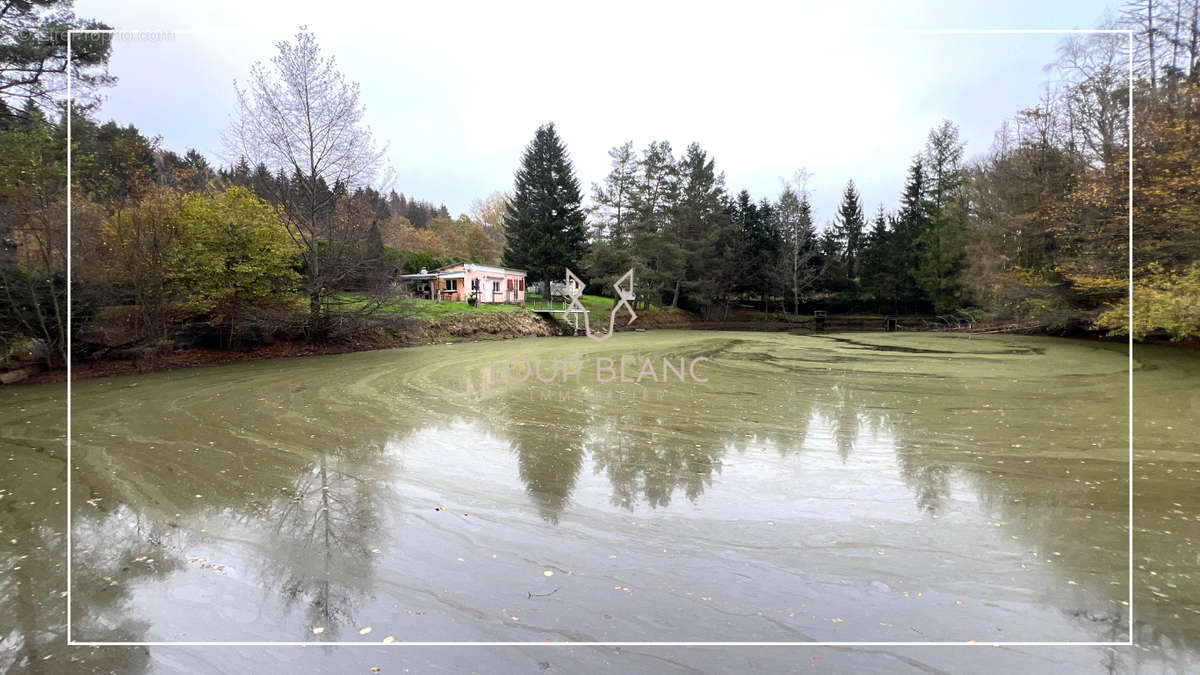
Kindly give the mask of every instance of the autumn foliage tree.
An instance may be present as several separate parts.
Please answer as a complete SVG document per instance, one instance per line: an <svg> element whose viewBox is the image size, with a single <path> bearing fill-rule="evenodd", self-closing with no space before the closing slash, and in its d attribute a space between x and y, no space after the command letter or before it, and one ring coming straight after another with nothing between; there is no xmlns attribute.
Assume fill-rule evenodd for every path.
<svg viewBox="0 0 1200 675"><path fill-rule="evenodd" d="M173 217L178 222L176 235L167 252L166 282L182 308L201 316L224 331L227 345L237 338L238 320L251 308L282 302L293 296L302 278L291 266L298 250L283 224L277 211L243 188L231 187L214 195L190 194L181 200Z"/></svg>

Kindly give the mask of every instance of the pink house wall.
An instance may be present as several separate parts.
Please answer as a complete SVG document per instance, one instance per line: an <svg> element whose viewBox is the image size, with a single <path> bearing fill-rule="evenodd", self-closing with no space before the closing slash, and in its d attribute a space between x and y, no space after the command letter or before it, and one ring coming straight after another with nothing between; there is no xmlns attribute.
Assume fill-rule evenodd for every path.
<svg viewBox="0 0 1200 675"><path fill-rule="evenodd" d="M474 287L473 283L477 282L477 297L480 303L502 303L525 304L525 273L498 267L477 265L468 263L460 263L437 270L440 276L441 299L445 300L466 301L470 296ZM445 290L448 281L445 277L450 274L456 276L461 272L463 277L457 278L455 291Z"/></svg>

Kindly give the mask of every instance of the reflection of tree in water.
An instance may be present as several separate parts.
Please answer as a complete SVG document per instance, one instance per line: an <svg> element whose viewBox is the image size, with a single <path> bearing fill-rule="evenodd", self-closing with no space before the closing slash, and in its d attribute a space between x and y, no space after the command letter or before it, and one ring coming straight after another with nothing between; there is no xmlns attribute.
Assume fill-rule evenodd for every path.
<svg viewBox="0 0 1200 675"><path fill-rule="evenodd" d="M1031 559L1050 563L1049 574L1064 586L1076 584L1080 574L1095 574L1095 583L1090 591L1056 597L1051 603L1075 602L1061 608L1097 640L1124 641L1128 636L1128 617L1120 602L1125 577L1124 510L1110 511L1096 497L1101 484L1120 493L1116 503L1124 505L1124 484L1112 488L1111 478L1123 476L1124 468L1111 474L1109 463L1101 461L1055 460L1018 450L1007 431L977 438L972 430L992 424L998 411L981 404L970 416L955 420L959 405L976 397L967 387L939 381L937 394L923 393L920 386L911 387L909 395L918 401L908 410L890 417L890 431L901 476L913 493L916 505L925 512L940 513L949 501L952 482L973 493L988 520L1009 530L1014 538L1037 554ZM1109 672L1121 672L1124 666L1114 650L1099 664ZM1086 420L1086 413L1065 416ZM1113 570L1112 579L1105 577L1104 568ZM1030 458L1039 468L1030 468ZM1052 585L1045 592L1056 593ZM1102 524L1111 520L1112 528Z"/></svg>
<svg viewBox="0 0 1200 675"><path fill-rule="evenodd" d="M581 461L578 428L588 427L583 447L593 455L594 467L612 483L612 502L627 509L640 502L655 508L668 505L678 489L692 501L699 499L721 469L725 452L773 448L782 454L827 447L846 462L858 451L893 452L900 475L920 511L936 514L951 506L952 487L976 493L984 509L1004 509L1004 528L1019 523L1041 538L1041 548L1061 551L1062 568L1085 569L1093 541L1082 542L1065 516L1069 508L1088 502L1085 489L1067 484L1065 492L1030 498L1031 487L989 463L999 457L987 447L971 453L971 436L952 407L980 396L973 384L920 376L792 367L782 359L753 359L753 367L769 373L741 371L725 387L693 390L685 400L627 404L611 401L574 402L587 415L585 420L558 402L529 401L524 395L509 402L507 435L513 437L521 465L520 475L543 516L552 521L570 499ZM1127 620L1119 607L1106 611L1082 605L1063 609L1098 639L1124 640ZM1139 636L1153 633L1155 643L1194 644L1186 628L1146 612L1153 627L1140 622ZM1101 666L1119 670L1123 663L1110 655ZM1008 437L1001 434L991 440L1008 448ZM572 448L568 456L548 450ZM1028 532L1013 530L1025 542Z"/></svg>
<svg viewBox="0 0 1200 675"><path fill-rule="evenodd" d="M695 501L711 484L714 471L720 473L723 446L709 443L695 443L689 435L663 428L661 418L637 409L619 411L602 429L595 430L588 446L597 473L604 471L613 487L611 503L631 510L642 499L653 508L668 506L675 490L681 489L688 500Z"/></svg>
<svg viewBox="0 0 1200 675"><path fill-rule="evenodd" d="M128 604L130 590L135 583L146 580L162 582L185 566L180 549L180 534L170 525L146 518L124 505L111 509L80 504L76 507L73 522L73 628L73 639L91 641L137 641L149 627L149 622L137 620L130 616Z"/></svg>
<svg viewBox="0 0 1200 675"><path fill-rule="evenodd" d="M543 401L537 392L531 400L529 391L518 390L496 397L489 406L489 419L483 420L490 426L497 427L508 440L517 456L519 476L541 517L550 523L557 523L560 514L568 505L582 466L584 451L584 439L589 423L588 414L582 410L587 404L552 396Z"/></svg>
<svg viewBox="0 0 1200 675"><path fill-rule="evenodd" d="M911 406L926 407L919 388L910 388L905 384L906 389L898 400L892 400L892 392L879 392L878 397L886 400L876 402L877 410L882 412L888 408L895 408L896 412L884 415L881 423L890 435L901 477L912 492L917 508L927 513L936 514L940 513L946 500L950 498L953 464L946 461L945 451L935 452L930 439L934 436L931 423L923 424L917 421L918 412L911 410ZM900 409L902 405L909 406L909 410Z"/></svg>
<svg viewBox="0 0 1200 675"><path fill-rule="evenodd" d="M374 558L370 549L379 543L384 525L380 518L390 491L382 482L387 470L383 460L384 442L365 442L349 448L343 447L319 454L312 462L300 464L294 478L266 508L262 518L270 527L268 535L277 551L269 557L263 575L264 588L277 588L287 606L305 603L310 625L326 627L328 639L336 637L340 625L353 623L354 610L371 585Z"/></svg>
<svg viewBox="0 0 1200 675"><path fill-rule="evenodd" d="M0 582L0 660L0 672L56 673L69 671L142 672L148 667L149 655L143 648L81 649L66 646L66 527L63 503L54 497L65 494L65 448L53 451L46 448L59 442L0 440L9 457L0 510L0 568L6 571ZM131 586L143 578L163 579L181 564L165 544L164 528L145 524L127 509L88 506L85 486L74 494L74 503L73 638L77 640L130 641L142 640L150 624L131 615L128 605ZM139 556L154 557L153 565L135 562Z"/></svg>

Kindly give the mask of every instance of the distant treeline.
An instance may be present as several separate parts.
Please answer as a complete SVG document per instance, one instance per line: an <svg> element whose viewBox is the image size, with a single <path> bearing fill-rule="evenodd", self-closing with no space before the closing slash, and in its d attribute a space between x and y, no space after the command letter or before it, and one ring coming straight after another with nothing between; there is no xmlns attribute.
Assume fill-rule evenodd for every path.
<svg viewBox="0 0 1200 675"><path fill-rule="evenodd" d="M719 320L731 307L792 315L814 309L950 315L1064 331L1086 330L1189 338L1200 334L1200 0L1163 5L1155 0L1131 8L1120 25L1134 27L1139 40L1135 83L1130 91L1124 35L1077 35L1063 41L1044 96L1000 128L989 151L969 160L953 122L937 125L906 167L907 181L895 204L871 209L848 180L837 212L826 224L815 223L804 173L789 178L780 194L762 198L729 189L713 158L695 143L680 152L657 140L636 152L631 141L611 149L611 171L585 195L554 125L540 127L521 160L512 192L476 201L470 214L452 218L445 206L375 187L382 153L370 136L357 86L346 80L306 30L278 48L287 70L254 65L229 131L243 159L219 168L195 150L173 153L132 126L94 120L95 91L114 82L105 69L112 48L108 35L73 43L72 293L76 357L207 342L229 345L277 334L334 340L364 326L355 319L395 294L396 275L462 259L528 269L532 280L560 279L568 266L604 294L627 269L634 268L638 302L679 306ZM36 350L49 365L66 361L66 43L29 41L0 51L0 346L0 369ZM6 34L40 34L66 26L104 28L103 23L75 18L66 3L15 4L0 19ZM317 89L331 93L314 108L286 98ZM317 136L285 132L307 123L296 109L318 117ZM1134 323L1128 324L1128 264L1134 265ZM1132 179L1135 214L1133 249L1129 249L1128 191ZM1131 99L1135 113L1131 137L1128 125Z"/></svg>
<svg viewBox="0 0 1200 675"><path fill-rule="evenodd" d="M719 318L732 306L753 304L765 313L816 309L948 315L956 320L1010 323L1057 332L1102 331L1119 336L1129 332L1129 263L1134 268L1134 336L1200 337L1200 2L1165 4L1153 1L1132 6L1119 25L1134 28L1140 40L1131 92L1126 37L1118 33L1079 34L1063 41L1043 97L998 130L990 150L969 161L954 123L938 124L907 168L906 184L896 206L868 214L852 179L847 182L837 213L822 229L815 225L803 171L775 197L755 199L746 190L730 193L712 158L696 143L677 156L667 142L651 141L640 153L628 142L610 150L611 171L585 202L562 139L552 124L540 128L525 152L505 221L509 237L503 260L546 278L559 278L564 266L585 274L599 292L612 293L609 283L633 267L640 301L683 306ZM1133 154L1134 237L1129 249L1130 150ZM1130 101L1136 114L1129 134Z"/></svg>
<svg viewBox="0 0 1200 675"><path fill-rule="evenodd" d="M179 342L213 345L255 340L268 333L304 324L294 300L308 272L301 251L282 222L279 208L303 191L303 177L268 171L263 163L252 169L246 161L216 169L195 149L181 154L163 149L133 126L94 122L85 108L73 116L73 312L79 355L146 344L167 350ZM7 346L20 336L37 339L48 363L65 360L66 281L66 116L52 119L31 100L20 111L4 110L0 116L0 198L4 204L0 274L0 322ZM391 191L386 197L369 186L350 189L316 180L323 217L332 229L320 248L321 264L330 292L320 300L326 309L336 309L338 291L387 291L394 276L459 260L496 263L504 240L501 227L464 216L451 220L447 208Z"/></svg>

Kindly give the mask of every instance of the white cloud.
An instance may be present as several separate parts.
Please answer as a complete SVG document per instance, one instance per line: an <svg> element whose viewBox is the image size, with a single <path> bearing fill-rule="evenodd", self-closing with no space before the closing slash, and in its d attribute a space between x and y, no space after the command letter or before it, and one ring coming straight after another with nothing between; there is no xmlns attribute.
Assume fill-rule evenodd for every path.
<svg viewBox="0 0 1200 675"><path fill-rule="evenodd" d="M968 9L953 3L896 6L891 3L820 5L745 3L593 3L380 5L333 11L327 3L253 3L219 0L195 6L135 0L114 6L78 1L77 12L123 28L232 28L236 31L177 35L173 42L116 42L111 69L121 82L108 93L102 116L133 124L175 150L194 147L215 158L233 101L232 79L245 79L253 60L270 58L274 44L307 23L350 78L360 82L376 136L390 144L397 189L465 212L473 198L509 188L521 150L539 123L555 120L570 150L585 187L607 173L607 148L631 139L640 147L652 139L669 139L678 151L694 140L715 156L731 189L748 188L756 197L776 195L782 177L805 165L812 173L819 220L830 218L846 179L855 178L871 213L878 203L895 204L910 157L920 148L929 127L946 117L961 125L970 153L983 152L1000 122L1036 100L1044 76L1041 67L1054 56L1056 36L871 34L851 31L856 28L1088 28L1103 13L1104 5L1023 2Z"/></svg>

